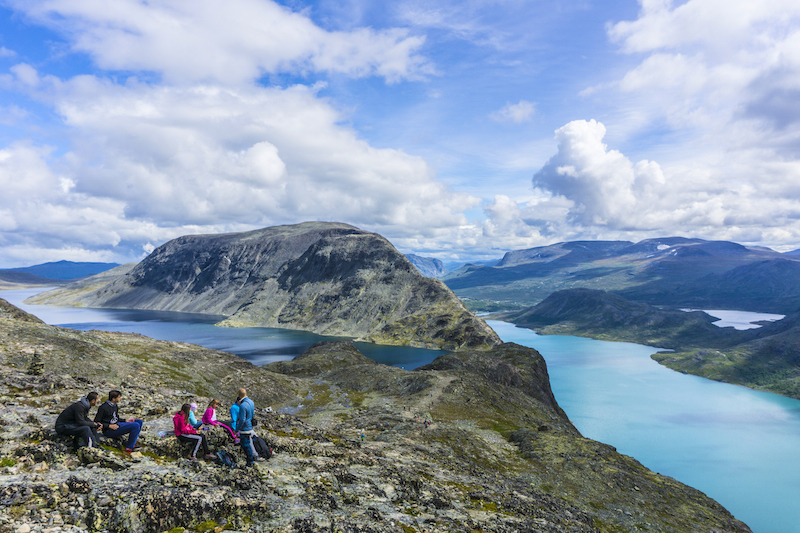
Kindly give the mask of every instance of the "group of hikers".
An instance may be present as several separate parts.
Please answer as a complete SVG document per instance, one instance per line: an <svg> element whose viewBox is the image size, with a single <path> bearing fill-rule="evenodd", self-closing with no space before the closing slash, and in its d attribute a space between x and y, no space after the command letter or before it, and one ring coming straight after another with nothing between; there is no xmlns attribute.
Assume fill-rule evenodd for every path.
<svg viewBox="0 0 800 533"><path fill-rule="evenodd" d="M255 409L254 403L247 395L247 391L243 388L238 391L237 398L230 409L231 419L230 423L226 424L217 420L217 409L222 405L218 399L211 399L200 421L195 416L197 403L184 403L181 408L173 417L174 433L179 441L192 445L190 459L195 460L201 447L206 459L216 459L217 455L210 454L205 433L201 430L213 426L221 426L226 430L235 443L241 445L246 457L246 466L250 467L259 455L254 448L254 438L258 439L253 429ZM137 441L144 422L140 419L130 418L123 421L119 416L118 404L122 396L120 390L111 390L108 395L108 400L100 405L93 420L88 417L91 408L96 405L99 397L97 392L91 392L62 411L55 423L56 434L77 437L83 446L98 447L100 440L97 432L101 430L104 437L117 438L128 435L125 452L130 453L140 448Z"/></svg>

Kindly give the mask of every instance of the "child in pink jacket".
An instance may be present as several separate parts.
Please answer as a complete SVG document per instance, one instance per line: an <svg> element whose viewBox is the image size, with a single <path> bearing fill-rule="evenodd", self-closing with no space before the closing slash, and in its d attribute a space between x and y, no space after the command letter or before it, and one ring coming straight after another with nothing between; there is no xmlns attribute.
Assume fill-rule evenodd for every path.
<svg viewBox="0 0 800 533"><path fill-rule="evenodd" d="M206 459L216 459L215 455L210 454L205 435L200 434L190 425L189 420L190 404L187 403L182 406L181 410L176 413L173 418L174 432L179 441L192 445L193 449L189 458L194 461L201 446Z"/></svg>
<svg viewBox="0 0 800 533"><path fill-rule="evenodd" d="M216 419L216 410L222 403L216 399L212 399L204 413L201 421L206 424L221 426L228 430L235 443L239 444L239 440L231 428Z"/></svg>

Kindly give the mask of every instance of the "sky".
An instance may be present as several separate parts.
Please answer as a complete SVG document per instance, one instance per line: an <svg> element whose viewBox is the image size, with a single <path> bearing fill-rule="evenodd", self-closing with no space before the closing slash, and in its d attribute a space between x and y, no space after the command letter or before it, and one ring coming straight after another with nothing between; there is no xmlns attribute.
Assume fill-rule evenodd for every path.
<svg viewBox="0 0 800 533"><path fill-rule="evenodd" d="M233 232L313 220L344 222L386 236L400 251L452 261L499 258L508 251L574 240L638 240L675 235L766 246L782 252L800 248L800 3L795 0L609 0L395 0L281 0L0 0L0 269L60 260L118 262L138 261L160 244L184 234Z"/></svg>

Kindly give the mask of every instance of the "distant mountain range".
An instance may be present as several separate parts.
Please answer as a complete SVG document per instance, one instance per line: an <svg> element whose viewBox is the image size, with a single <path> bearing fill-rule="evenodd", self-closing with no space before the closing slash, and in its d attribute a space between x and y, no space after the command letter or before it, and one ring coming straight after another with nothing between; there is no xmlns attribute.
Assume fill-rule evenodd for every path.
<svg viewBox="0 0 800 533"><path fill-rule="evenodd" d="M40 278L54 279L59 280L68 280L80 278L100 273L119 266L119 264L115 263L85 262L74 262L61 260L61 261L44 263L27 267L23 267L7 269L0 269L0 275L9 275L12 273L25 273L34 275Z"/></svg>
<svg viewBox="0 0 800 533"><path fill-rule="evenodd" d="M229 317L221 324L231 326L256 326L306 330L328 335L353 337L379 343L448 349L487 348L500 343L499 337L483 320L473 315L441 281L424 276L382 236L340 223L307 222L302 224L274 227L243 233L185 236L163 244L138 264L123 266L31 298L29 303L179 311L223 315Z"/></svg>
<svg viewBox="0 0 800 533"><path fill-rule="evenodd" d="M626 241L578 241L508 252L495 267L469 265L442 278L458 296L473 300L472 308L479 311L484 304L491 310L504 303L509 308L534 305L560 289L587 288L612 292L631 300L662 306L736 309L786 314L800 308L800 254L784 254L762 247L747 247L733 242L667 237L633 243Z"/></svg>
<svg viewBox="0 0 800 533"><path fill-rule="evenodd" d="M59 261L24 267L5 269L0 269L0 289L14 289L30 287L37 287L60 286L65 284L70 280L83 278L120 266L114 263L87 263L64 261Z"/></svg>

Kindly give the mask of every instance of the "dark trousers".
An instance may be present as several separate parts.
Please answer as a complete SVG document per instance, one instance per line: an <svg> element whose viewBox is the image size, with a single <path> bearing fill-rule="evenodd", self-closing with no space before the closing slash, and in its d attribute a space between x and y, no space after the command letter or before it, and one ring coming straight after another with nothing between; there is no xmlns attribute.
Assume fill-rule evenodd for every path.
<svg viewBox="0 0 800 533"><path fill-rule="evenodd" d="M204 455L208 455L210 452L207 443L206 436L203 434L182 434L177 437L180 442L192 444L194 446L190 457L196 457L198 450L202 447Z"/></svg>
<svg viewBox="0 0 800 533"><path fill-rule="evenodd" d="M115 438L120 437L126 434L129 434L126 448L130 449L134 448L143 424L143 420L137 419L133 422L119 422L118 424L119 428L115 430L108 429L102 432L105 437Z"/></svg>
<svg viewBox="0 0 800 533"><path fill-rule="evenodd" d="M99 438L95 426L86 426L80 425L69 424L56 427L56 433L62 435L68 435L75 436L81 439L81 446L96 447L99 443Z"/></svg>

